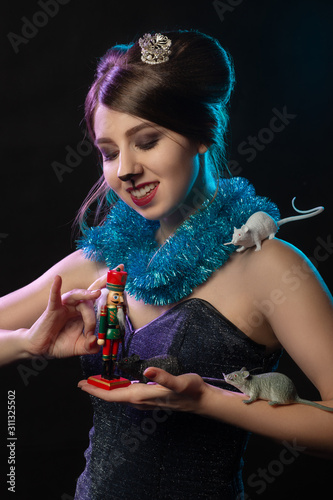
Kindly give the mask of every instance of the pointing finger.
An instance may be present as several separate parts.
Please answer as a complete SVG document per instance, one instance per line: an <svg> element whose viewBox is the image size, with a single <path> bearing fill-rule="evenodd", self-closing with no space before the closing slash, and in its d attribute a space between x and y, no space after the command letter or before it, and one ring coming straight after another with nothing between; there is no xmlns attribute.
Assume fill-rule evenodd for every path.
<svg viewBox="0 0 333 500"><path fill-rule="evenodd" d="M56 275L53 281L50 291L48 303L48 310L52 310L56 309L61 306L61 294L62 278L58 275Z"/></svg>

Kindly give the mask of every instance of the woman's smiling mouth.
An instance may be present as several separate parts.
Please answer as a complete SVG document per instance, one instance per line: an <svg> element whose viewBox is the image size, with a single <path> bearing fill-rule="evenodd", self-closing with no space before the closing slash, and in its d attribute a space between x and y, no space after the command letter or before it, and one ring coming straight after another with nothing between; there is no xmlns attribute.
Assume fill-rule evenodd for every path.
<svg viewBox="0 0 333 500"><path fill-rule="evenodd" d="M151 202L155 195L159 186L159 182L153 182L151 183L147 183L141 184L134 188L130 188L127 190L130 194L133 202L138 206L142 206L146 205Z"/></svg>

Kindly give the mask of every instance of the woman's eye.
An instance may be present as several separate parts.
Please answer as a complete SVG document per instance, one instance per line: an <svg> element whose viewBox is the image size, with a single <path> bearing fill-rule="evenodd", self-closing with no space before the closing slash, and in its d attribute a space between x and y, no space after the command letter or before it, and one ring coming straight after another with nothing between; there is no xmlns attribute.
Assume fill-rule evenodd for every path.
<svg viewBox="0 0 333 500"><path fill-rule="evenodd" d="M140 149L146 151L144 150L149 150L153 148L157 145L158 141L158 139L155 139L147 142L139 143L138 142L137 147Z"/></svg>
<svg viewBox="0 0 333 500"><path fill-rule="evenodd" d="M159 139L156 138L154 139L139 142L134 146L140 150L145 151L149 150L153 148L157 145ZM101 151L103 162L110 162L114 161L118 158L119 154L119 151L111 151L101 150Z"/></svg>
<svg viewBox="0 0 333 500"><path fill-rule="evenodd" d="M117 152L103 152L102 150L101 154L102 153L103 162L113 161L117 159L119 153Z"/></svg>

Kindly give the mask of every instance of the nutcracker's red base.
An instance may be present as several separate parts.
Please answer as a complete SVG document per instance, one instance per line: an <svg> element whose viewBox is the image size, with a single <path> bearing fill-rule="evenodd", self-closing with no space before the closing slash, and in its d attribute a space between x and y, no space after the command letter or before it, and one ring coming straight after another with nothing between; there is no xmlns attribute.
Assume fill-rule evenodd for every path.
<svg viewBox="0 0 333 500"><path fill-rule="evenodd" d="M108 380L101 377L101 375L95 375L97 376L92 376L87 379L88 383L90 384L106 390L111 390L122 387L126 387L132 384L131 383L130 381L126 379L121 377L119 378Z"/></svg>

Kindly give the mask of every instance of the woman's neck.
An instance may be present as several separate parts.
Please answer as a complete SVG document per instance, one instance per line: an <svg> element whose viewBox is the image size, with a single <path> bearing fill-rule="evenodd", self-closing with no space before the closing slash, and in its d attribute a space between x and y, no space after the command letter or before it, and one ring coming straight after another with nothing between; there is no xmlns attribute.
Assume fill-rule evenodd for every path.
<svg viewBox="0 0 333 500"><path fill-rule="evenodd" d="M201 178L199 184L197 181L186 199L172 214L160 220L160 226L156 233L155 238L158 244L162 245L188 217L200 209L205 202L213 197L215 190L215 184L213 178L208 179L206 178ZM200 189L198 186L200 184Z"/></svg>

